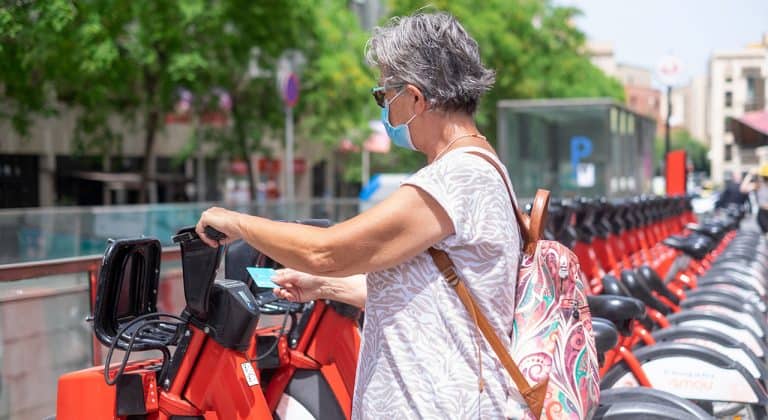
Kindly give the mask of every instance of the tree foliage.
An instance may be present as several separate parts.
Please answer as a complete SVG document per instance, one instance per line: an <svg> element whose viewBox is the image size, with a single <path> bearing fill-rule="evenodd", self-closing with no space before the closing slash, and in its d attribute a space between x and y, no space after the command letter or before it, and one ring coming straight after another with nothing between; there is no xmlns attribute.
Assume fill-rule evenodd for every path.
<svg viewBox="0 0 768 420"><path fill-rule="evenodd" d="M164 128L164 115L173 109L179 88L187 89L198 98L207 98L213 89L221 89L232 95L231 126L206 131L228 155L244 157L260 149L263 137L283 138L283 107L275 81L279 56L287 49L300 51L306 59L301 76L301 96L295 111L297 138L333 150L344 137L360 145L369 133L368 121L380 118L368 90L376 83L377 71L364 65L363 49L368 35L345 0L288 0L268 2L245 0L93 0L81 3L72 0L18 1L0 7L0 82L5 90L0 117L10 118L18 132L26 133L34 115L52 115L62 104L78 111L74 142L83 154L114 154L121 138L109 120L117 115L143 133L145 163L153 157L157 133ZM454 13L479 43L484 63L497 71L497 84L481 103L478 115L482 130L492 138L495 131L495 105L499 99L556 97L623 96L620 85L596 69L584 54L584 35L570 23L578 10L536 0L434 0L434 8ZM372 156L373 171L412 171L424 162L420 155L397 149L387 156ZM392 0L389 9L393 15L411 14L422 6L419 0ZM347 158L346 179L359 176L359 158ZM197 101L195 106L205 109L213 102ZM151 178L150 167L144 167L143 176ZM253 75L254 64L262 71Z"/></svg>
<svg viewBox="0 0 768 420"><path fill-rule="evenodd" d="M676 129L671 132L670 139L670 150L685 150L687 155L694 167L694 171L699 172L705 172L709 175L710 169L709 161L707 157L708 149L706 145L700 140L695 138L685 129ZM655 154L656 162L664 163L665 143L664 137L657 137L655 140ZM660 168L664 166L662 164L656 166Z"/></svg>
<svg viewBox="0 0 768 420"><path fill-rule="evenodd" d="M478 43L484 65L496 71L496 83L492 90L486 94L478 111L477 118L482 130L491 137L495 137L496 102L503 99L553 98L574 97L612 97L623 101L623 89L618 81L607 76L592 64L584 53L585 35L571 22L580 13L576 8L555 6L550 1L534 0L488 0L481 2L470 0L438 0L431 2L435 9L447 11L455 15L469 33ZM393 0L393 15L411 14L422 6L423 2L416 0ZM430 11L431 7L422 10Z"/></svg>
<svg viewBox="0 0 768 420"><path fill-rule="evenodd" d="M77 149L90 151L97 150L105 154L115 150L121 135L109 121L117 115L141 128L144 137L142 182L153 178L153 167L146 163L155 157L153 150L157 132L163 127L163 116L172 106L175 90L180 86L198 84L207 64L202 50L206 40L217 30L215 17L221 13L221 4L215 1L181 0L170 2L103 0L84 2L52 0L44 2L19 2L14 6L4 7L0 13L10 24L2 29L0 34L8 48L2 51L2 61L15 60L21 68L1 73L2 83L15 88L5 92L15 106L15 119L22 130L34 113L61 102L79 111L74 135ZM16 74L19 70L39 77L20 79ZM140 191L145 199L147 189Z"/></svg>
<svg viewBox="0 0 768 420"><path fill-rule="evenodd" d="M79 110L75 139L80 150L103 153L113 150L120 137L107 120L115 114L133 122L144 131L144 162L152 158L156 133L164 127L164 114L172 110L180 87L193 92L196 98L204 98L216 87L232 95L232 129L212 130L213 137L233 155L242 157L256 150L264 133L279 136L283 129L282 105L274 77L279 56L287 49L300 50L308 59L302 78L302 96L296 113L299 135L333 145L342 136L354 133L363 136L371 107L367 92L374 80L361 58L366 37L353 13L340 1L289 0L278 2L191 0L162 1L98 0L87 2L52 0L48 2L24 2L0 8L0 38L4 41L0 56L0 74L9 108L8 117L13 118L16 129L24 134L33 115L53 111L57 99ZM249 70L255 63L266 77L251 77ZM197 108L209 107L212 101L196 103ZM152 176L145 167L144 177Z"/></svg>

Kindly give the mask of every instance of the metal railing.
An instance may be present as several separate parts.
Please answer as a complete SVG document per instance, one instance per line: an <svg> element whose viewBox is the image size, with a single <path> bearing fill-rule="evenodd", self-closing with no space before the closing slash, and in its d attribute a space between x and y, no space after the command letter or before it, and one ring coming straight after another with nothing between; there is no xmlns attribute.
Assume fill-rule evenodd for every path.
<svg viewBox="0 0 768 420"><path fill-rule="evenodd" d="M55 412L57 383L61 374L103 364L106 347L102 345L92 332L92 325L86 320L94 311L102 255L87 256L0 265L0 419L45 417ZM159 286L162 291L158 305L174 312L184 305L181 290L180 251L179 247L167 247L162 250L163 267Z"/></svg>
<svg viewBox="0 0 768 420"><path fill-rule="evenodd" d="M161 274L158 295L158 310L171 313L179 313L184 307L180 266L181 250L170 242L170 237L179 227L196 223L202 210L216 203L188 203L138 206L83 207L0 210L0 237L4 239L0 247L0 419L45 417L55 411L57 382L60 374L102 364L106 349L93 334L92 327L85 319L94 312L103 252L107 238L119 238L145 236L158 238L163 245ZM254 203L233 209L272 219L326 218L339 223L358 214L360 202L356 199L318 199L292 203L276 202Z"/></svg>
<svg viewBox="0 0 768 420"><path fill-rule="evenodd" d="M102 260L102 255L58 259L53 260L0 265L0 284L24 280L40 278L49 276L86 273L88 277L88 285L75 285L62 288L56 288L48 290L40 290L26 291L22 289L12 295L0 296L0 304L22 300L37 299L87 291L90 305L90 314L92 314L95 306L99 272ZM162 262L179 261L181 256L179 247L170 247L162 249ZM91 361L93 365L101 365L101 343L93 336Z"/></svg>
<svg viewBox="0 0 768 420"><path fill-rule="evenodd" d="M225 205L211 202L207 203L174 203L147 205L39 208L0 210L0 236L4 239L0 244L0 264L84 256L102 253L107 238L119 238L145 236L157 238L165 246L172 246L170 238L179 228L196 223L202 211L214 205ZM235 210L271 219L322 218L340 222L359 214L360 202L357 198L323 198L290 202L280 200L227 206Z"/></svg>

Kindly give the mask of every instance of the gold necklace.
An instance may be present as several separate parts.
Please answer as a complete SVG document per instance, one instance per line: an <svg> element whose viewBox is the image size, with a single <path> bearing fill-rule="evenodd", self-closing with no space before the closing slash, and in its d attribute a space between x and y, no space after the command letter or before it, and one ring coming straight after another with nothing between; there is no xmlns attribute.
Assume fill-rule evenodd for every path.
<svg viewBox="0 0 768 420"><path fill-rule="evenodd" d="M458 136L449 141L449 143L437 154L433 160L434 161L438 160L443 154L449 150L452 145L460 139L471 137L480 138L487 141L486 137L477 133L472 134L466 134Z"/></svg>

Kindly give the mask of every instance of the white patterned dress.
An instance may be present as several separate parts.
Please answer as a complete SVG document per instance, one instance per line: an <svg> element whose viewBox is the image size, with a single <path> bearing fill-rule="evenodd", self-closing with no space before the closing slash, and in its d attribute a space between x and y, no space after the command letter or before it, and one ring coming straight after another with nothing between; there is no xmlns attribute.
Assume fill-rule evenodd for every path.
<svg viewBox="0 0 768 420"><path fill-rule="evenodd" d="M522 415L522 401L503 367L474 324L454 291L445 281L426 252L395 267L368 274L365 319L353 404L352 419L455 419L474 418L491 419ZM430 194L445 210L455 226L455 233L434 246L447 251L476 300L508 348L513 319L515 286L521 245L519 230L503 181L494 167L480 157L463 152L483 149L466 147L453 150L407 179L404 184L415 186ZM485 391L479 392L479 360L481 360ZM478 358L477 345L483 350Z"/></svg>

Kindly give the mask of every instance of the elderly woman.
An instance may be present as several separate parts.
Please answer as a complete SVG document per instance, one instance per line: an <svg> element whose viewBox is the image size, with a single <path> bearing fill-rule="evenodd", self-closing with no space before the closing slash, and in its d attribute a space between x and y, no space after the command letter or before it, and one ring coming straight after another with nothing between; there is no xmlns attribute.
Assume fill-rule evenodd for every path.
<svg viewBox="0 0 768 420"><path fill-rule="evenodd" d="M495 74L481 64L477 44L454 17L442 12L393 19L387 26L376 29L367 47L367 59L381 71L379 85L372 92L382 111L382 121L394 144L425 154L428 162L385 201L358 216L327 229L278 222L213 207L202 214L196 230L212 247L218 244L203 235L206 224L224 232L232 240L241 238L288 268L273 279L283 287L275 293L291 300L333 299L366 308L353 405L353 418L495 418L520 415L525 406L498 360L455 293L445 281L426 251L431 246L448 252L468 288L507 346L512 328L514 295L521 244L520 235L505 184L510 181L482 158L466 152L474 151L499 159L472 119L480 97L493 84Z"/></svg>

